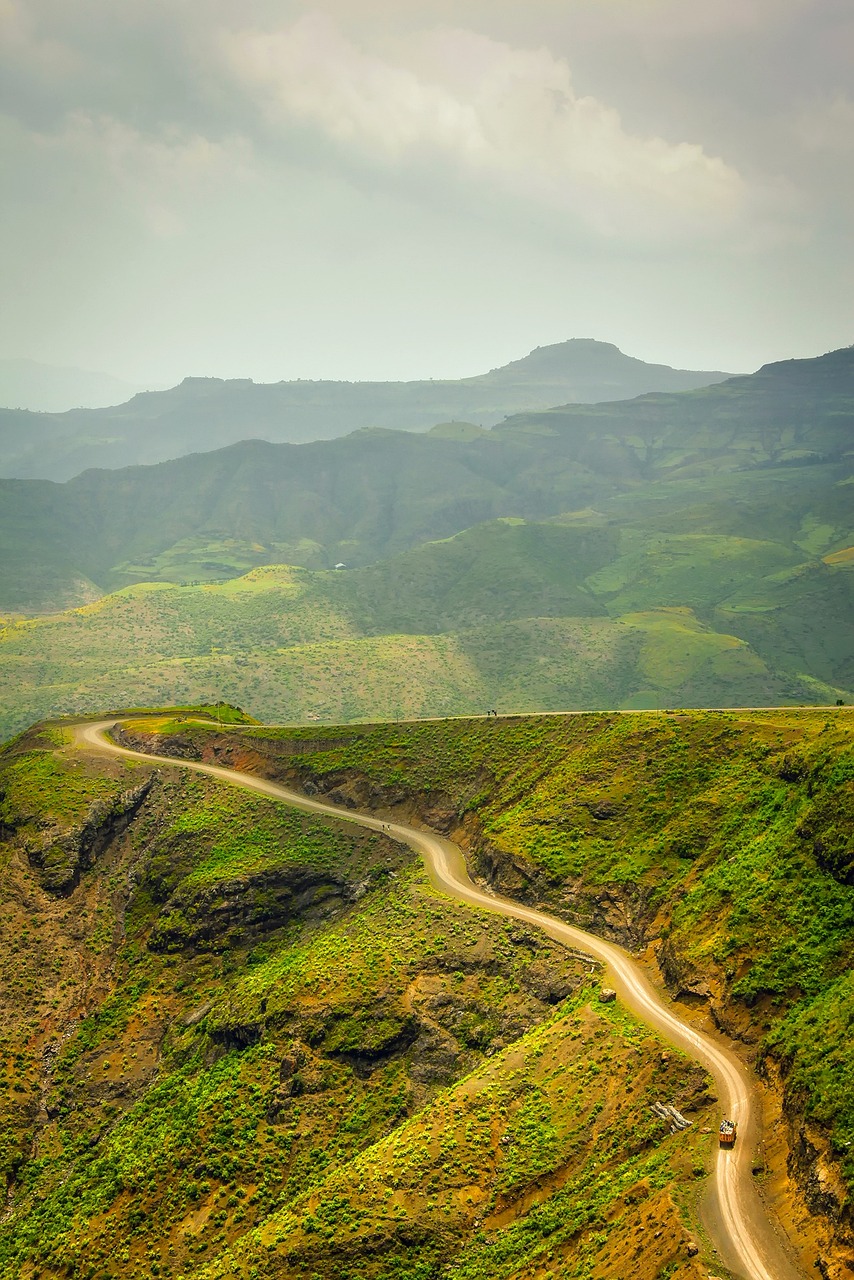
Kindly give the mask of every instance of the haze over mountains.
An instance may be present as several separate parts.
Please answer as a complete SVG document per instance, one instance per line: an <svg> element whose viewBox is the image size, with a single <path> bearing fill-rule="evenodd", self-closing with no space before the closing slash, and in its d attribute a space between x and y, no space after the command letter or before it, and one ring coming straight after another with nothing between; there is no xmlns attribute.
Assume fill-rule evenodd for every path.
<svg viewBox="0 0 854 1280"><path fill-rule="evenodd" d="M447 420L467 420L479 426L491 426L509 414L567 403L588 403L629 398L649 392L687 390L711 384L729 376L717 371L695 372L646 363L623 354L613 344L577 339L536 349L526 357L480 376L459 380L428 380L417 382L372 382L296 381L256 385L249 379L187 378L172 390L140 393L126 403L99 410L77 409L60 415L0 410L0 475L66 480L87 468L149 464L251 438L294 443L337 437L366 426L420 431Z"/></svg>
<svg viewBox="0 0 854 1280"><path fill-rule="evenodd" d="M63 412L77 406L98 407L116 405L138 393L142 388L109 374L70 367L55 366L28 359L8 359L0 359L0 405L39 412Z"/></svg>
<svg viewBox="0 0 854 1280"><path fill-rule="evenodd" d="M376 429L301 445L250 441L152 466L89 471L63 484L33 479L0 480L0 527L6 553L0 573L0 609L19 616L99 602L80 611L7 626L0 651L7 680L9 727L57 706L78 710L114 702L227 697L260 716L283 718L452 713L492 705L531 710L579 706L724 705L849 700L854 690L850 637L854 611L854 347L811 360L788 361L696 391L514 415L490 430L448 425L423 433Z"/></svg>

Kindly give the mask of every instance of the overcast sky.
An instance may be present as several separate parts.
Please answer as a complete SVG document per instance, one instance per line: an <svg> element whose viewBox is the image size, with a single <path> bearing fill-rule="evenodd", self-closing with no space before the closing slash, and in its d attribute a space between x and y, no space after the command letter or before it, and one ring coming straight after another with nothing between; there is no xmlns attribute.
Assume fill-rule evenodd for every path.
<svg viewBox="0 0 854 1280"><path fill-rule="evenodd" d="M404 378L474 374L566 337L597 337L645 359L696 368L750 370L767 360L816 354L854 342L854 7L849 0L575 0L327 0L314 8L284 0L0 0L0 274L0 355L104 370L142 384L174 383L186 374L279 378Z"/></svg>

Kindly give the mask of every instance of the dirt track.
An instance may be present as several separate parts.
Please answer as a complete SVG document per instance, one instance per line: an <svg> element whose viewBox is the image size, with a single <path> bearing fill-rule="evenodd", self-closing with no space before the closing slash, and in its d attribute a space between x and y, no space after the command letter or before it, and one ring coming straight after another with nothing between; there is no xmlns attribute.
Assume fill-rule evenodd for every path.
<svg viewBox="0 0 854 1280"><path fill-rule="evenodd" d="M610 982L627 1008L709 1071L715 1080L722 1113L739 1122L739 1136L735 1149L718 1151L707 1219L722 1263L745 1280L803 1280L804 1273L795 1265L789 1249L773 1225L754 1185L751 1162L759 1131L757 1093L751 1077L736 1055L715 1039L690 1027L654 989L640 966L623 949L539 911L488 892L471 882L460 847L435 834L305 797L275 783L226 768L128 750L109 741L103 734L115 721L76 725L76 744L89 750L134 758L202 772L271 797L307 812L323 814L379 831L411 847L421 855L433 885L458 900L536 926L556 940L594 956L606 965Z"/></svg>

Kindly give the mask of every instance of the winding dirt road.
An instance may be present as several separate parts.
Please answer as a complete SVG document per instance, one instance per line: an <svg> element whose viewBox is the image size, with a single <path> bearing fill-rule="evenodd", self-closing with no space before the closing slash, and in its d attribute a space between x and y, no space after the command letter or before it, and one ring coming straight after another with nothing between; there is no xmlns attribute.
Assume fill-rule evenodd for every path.
<svg viewBox="0 0 854 1280"><path fill-rule="evenodd" d="M709 1226L722 1263L745 1280L804 1280L804 1273L794 1264L789 1249L772 1223L753 1183L752 1158L759 1132L757 1092L748 1073L735 1054L711 1037L686 1024L651 984L640 966L621 948L536 910L482 889L471 881L460 848L436 834L308 798L270 781L222 767L134 751L118 746L105 737L105 731L117 722L112 720L74 726L77 745L89 750L194 770L268 796L304 811L329 816L375 830L412 847L423 859L432 885L459 901L534 925L559 942L587 952L605 964L612 985L627 1008L705 1068L714 1077L722 1112L739 1123L739 1136L734 1150L718 1150L710 1199Z"/></svg>

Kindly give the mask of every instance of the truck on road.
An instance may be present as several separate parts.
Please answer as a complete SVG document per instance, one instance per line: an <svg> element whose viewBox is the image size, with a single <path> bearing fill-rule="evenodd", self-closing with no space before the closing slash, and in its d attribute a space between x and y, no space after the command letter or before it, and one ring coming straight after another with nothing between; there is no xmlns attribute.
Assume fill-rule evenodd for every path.
<svg viewBox="0 0 854 1280"><path fill-rule="evenodd" d="M737 1122L724 1118L721 1122L719 1132L719 1139L721 1147L733 1147L735 1143L737 1132Z"/></svg>

